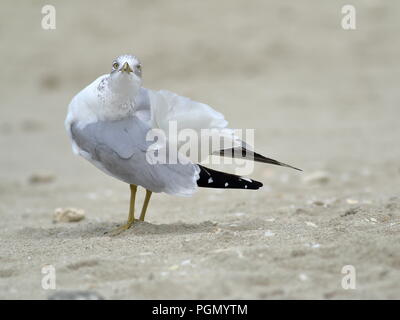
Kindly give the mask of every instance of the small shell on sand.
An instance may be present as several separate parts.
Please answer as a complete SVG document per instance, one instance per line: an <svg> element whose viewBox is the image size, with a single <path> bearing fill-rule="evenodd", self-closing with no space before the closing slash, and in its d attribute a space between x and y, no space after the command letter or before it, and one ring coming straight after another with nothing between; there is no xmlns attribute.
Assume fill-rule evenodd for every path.
<svg viewBox="0 0 400 320"><path fill-rule="evenodd" d="M311 227L316 228L318 227L315 223L308 221L305 222L306 225Z"/></svg>
<svg viewBox="0 0 400 320"><path fill-rule="evenodd" d="M55 175L51 173L33 173L29 178L29 183L32 184L39 184L50 183L54 181L55 179Z"/></svg>
<svg viewBox="0 0 400 320"><path fill-rule="evenodd" d="M319 200L318 200L311 201L311 204L317 206L324 206L326 205L325 202Z"/></svg>
<svg viewBox="0 0 400 320"><path fill-rule="evenodd" d="M85 218L85 213L83 209L69 208L56 208L53 217L53 221L54 223L63 222L77 222Z"/></svg>
<svg viewBox="0 0 400 320"><path fill-rule="evenodd" d="M267 230L264 232L264 236L267 237L271 237L275 236L275 233L271 232L273 231Z"/></svg>
<svg viewBox="0 0 400 320"><path fill-rule="evenodd" d="M181 264L182 266L187 265L191 265L191 260L190 259L186 259L186 260L181 261Z"/></svg>
<svg viewBox="0 0 400 320"><path fill-rule="evenodd" d="M310 278L304 273L300 273L302 274L299 274L299 279L302 281L306 281Z"/></svg>
<svg viewBox="0 0 400 320"><path fill-rule="evenodd" d="M311 184L325 184L329 182L330 180L330 176L327 172L323 171L317 171L305 176L304 175L303 181L304 183Z"/></svg>
<svg viewBox="0 0 400 320"><path fill-rule="evenodd" d="M173 265L169 267L169 270L173 270L171 271L179 269L179 265Z"/></svg>

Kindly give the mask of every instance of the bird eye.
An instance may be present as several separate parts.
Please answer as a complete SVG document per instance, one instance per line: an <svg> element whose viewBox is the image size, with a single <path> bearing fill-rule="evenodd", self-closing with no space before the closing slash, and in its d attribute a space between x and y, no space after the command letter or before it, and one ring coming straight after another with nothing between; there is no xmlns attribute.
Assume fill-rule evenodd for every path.
<svg viewBox="0 0 400 320"><path fill-rule="evenodd" d="M119 63L118 62L114 62L113 65L112 65L114 69L117 69L119 67Z"/></svg>
<svg viewBox="0 0 400 320"><path fill-rule="evenodd" d="M137 65L136 67L140 72L141 70L141 65Z"/></svg>

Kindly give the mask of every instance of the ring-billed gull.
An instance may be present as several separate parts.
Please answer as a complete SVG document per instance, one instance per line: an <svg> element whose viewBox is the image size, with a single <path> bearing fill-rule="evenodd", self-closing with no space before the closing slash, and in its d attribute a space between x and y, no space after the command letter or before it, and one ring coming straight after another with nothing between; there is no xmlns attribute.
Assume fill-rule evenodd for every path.
<svg viewBox="0 0 400 320"><path fill-rule="evenodd" d="M138 58L132 55L121 55L112 62L112 69L110 73L101 76L77 94L70 103L65 124L68 134L71 139L73 151L83 157L104 172L130 185L131 197L128 221L114 232L114 235L129 228L134 223L135 201L137 186L141 186L147 190L139 220L144 220L152 192L163 192L174 195L192 195L198 187L219 188L258 189L262 186L260 182L239 176L210 169L190 160L180 153L179 158L187 161L168 162L162 163L149 161L149 149L154 148L152 141L148 141L149 130L158 129L167 130L168 123L175 121L179 129L189 128L197 132L204 129L210 129L223 136L227 126L224 116L207 105L165 90L155 91L142 87L142 66ZM233 137L234 142L231 147L214 150L214 154L231 157L240 157L256 161L289 167L291 166L263 156L249 149L248 144ZM156 144L157 152L172 153L166 145Z"/></svg>

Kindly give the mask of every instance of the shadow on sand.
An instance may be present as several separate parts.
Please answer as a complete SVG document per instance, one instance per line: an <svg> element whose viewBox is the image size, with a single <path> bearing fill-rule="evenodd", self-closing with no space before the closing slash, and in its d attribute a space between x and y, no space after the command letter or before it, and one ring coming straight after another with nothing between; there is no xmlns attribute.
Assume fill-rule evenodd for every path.
<svg viewBox="0 0 400 320"><path fill-rule="evenodd" d="M48 238L58 238L62 239L103 237L114 238L113 236L108 235L107 233L120 226L120 224L105 222L91 222L84 224L58 224L53 227L45 228L26 227L18 231L21 236L27 238L39 239ZM176 222L169 224L154 224L147 222L135 221L134 225L128 230L114 237L125 237L153 235L172 234L180 235L184 234L203 233L215 232L216 228L216 223L210 221L206 221L199 223L190 223Z"/></svg>

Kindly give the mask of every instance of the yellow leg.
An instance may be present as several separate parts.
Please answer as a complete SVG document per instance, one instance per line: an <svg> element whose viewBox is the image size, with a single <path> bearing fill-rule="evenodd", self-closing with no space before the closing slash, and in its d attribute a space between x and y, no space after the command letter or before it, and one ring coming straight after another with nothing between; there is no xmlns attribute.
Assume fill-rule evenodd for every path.
<svg viewBox="0 0 400 320"><path fill-rule="evenodd" d="M146 189L146 194L144 202L140 216L139 220L141 221L145 221L144 220L147 209L152 193L153 192Z"/></svg>
<svg viewBox="0 0 400 320"><path fill-rule="evenodd" d="M126 225L129 225L128 229L134 222L134 219L135 203L136 194L137 190L137 186L135 185L130 185L130 190L131 194L130 201L130 206L129 211L128 220Z"/></svg>
<svg viewBox="0 0 400 320"><path fill-rule="evenodd" d="M131 194L130 201L130 205L128 219L127 223L114 230L110 232L110 235L114 236L119 234L124 231L128 229L133 225L134 221L135 200L136 197L137 187L136 185L130 185L130 190Z"/></svg>

